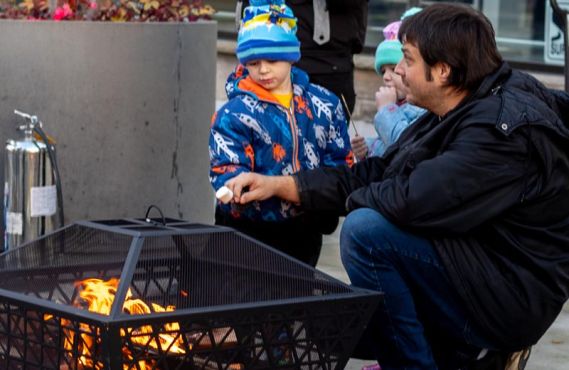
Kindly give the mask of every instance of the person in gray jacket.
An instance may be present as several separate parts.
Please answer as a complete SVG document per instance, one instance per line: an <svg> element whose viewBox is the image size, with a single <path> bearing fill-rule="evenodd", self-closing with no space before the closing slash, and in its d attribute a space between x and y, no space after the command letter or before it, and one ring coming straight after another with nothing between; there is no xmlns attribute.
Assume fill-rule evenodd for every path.
<svg viewBox="0 0 569 370"><path fill-rule="evenodd" d="M516 368L521 369L528 356L527 348L536 343L556 318L569 296L569 95L563 92L547 89L533 77L510 68L497 51L493 28L485 16L469 7L456 4L434 4L403 21L399 33L405 58L395 67L409 90L407 100L430 111L404 132L382 157L372 157L351 167L322 168L289 176L242 175L228 182L237 204L275 196L300 204L303 208L347 214L340 239L342 261L354 285L383 292L384 300L377 309L362 342L375 356L383 369L468 369L485 368L502 369L518 354Z"/></svg>

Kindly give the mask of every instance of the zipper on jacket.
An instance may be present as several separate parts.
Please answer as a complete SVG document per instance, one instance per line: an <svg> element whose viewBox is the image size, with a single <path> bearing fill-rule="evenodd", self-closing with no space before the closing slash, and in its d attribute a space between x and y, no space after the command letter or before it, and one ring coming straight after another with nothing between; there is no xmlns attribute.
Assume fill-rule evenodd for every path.
<svg viewBox="0 0 569 370"><path fill-rule="evenodd" d="M299 144L298 140L296 119L294 113L294 93L291 102L290 108L287 109L284 105L273 101L269 101L264 99L257 98L258 100L266 103L273 104L283 111L287 116L287 120L290 126L291 132L293 151L291 162L293 168L293 172L297 172L301 169L299 157Z"/></svg>
<svg viewBox="0 0 569 370"><path fill-rule="evenodd" d="M300 162L298 157L299 149L299 145L297 131L297 126L295 117L294 112L294 96L288 111L287 109L287 114L289 117L289 122L291 129L291 134L293 141L293 148L292 161L293 171L297 173L300 169Z"/></svg>

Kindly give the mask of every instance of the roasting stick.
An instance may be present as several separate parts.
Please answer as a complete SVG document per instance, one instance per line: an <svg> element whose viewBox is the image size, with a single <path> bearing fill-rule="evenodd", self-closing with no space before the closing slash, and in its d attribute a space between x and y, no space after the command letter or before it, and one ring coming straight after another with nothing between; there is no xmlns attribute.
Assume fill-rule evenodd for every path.
<svg viewBox="0 0 569 370"><path fill-rule="evenodd" d="M351 113L348 108L345 98L343 94L340 95L344 106L347 113L348 119L349 120L348 125L351 123L353 128L356 135L357 136L359 136L355 123L352 120Z"/></svg>

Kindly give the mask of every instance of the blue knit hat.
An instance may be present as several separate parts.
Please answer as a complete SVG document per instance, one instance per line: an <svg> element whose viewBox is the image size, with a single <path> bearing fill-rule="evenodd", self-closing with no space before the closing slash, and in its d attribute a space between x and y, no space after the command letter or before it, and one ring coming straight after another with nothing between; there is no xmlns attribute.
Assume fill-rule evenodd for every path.
<svg viewBox="0 0 569 370"><path fill-rule="evenodd" d="M382 66L388 64L398 64L403 57L402 46L401 42L397 38L397 36L401 21L391 22L383 31L385 40L378 45L375 56L375 69L378 74L382 76L381 69Z"/></svg>
<svg viewBox="0 0 569 370"><path fill-rule="evenodd" d="M236 53L240 63L244 64L250 61L262 59L271 60L295 62L300 59L300 43L296 35L297 25L297 21L291 9L285 5L284 0L250 0L250 6L245 8L238 35Z"/></svg>

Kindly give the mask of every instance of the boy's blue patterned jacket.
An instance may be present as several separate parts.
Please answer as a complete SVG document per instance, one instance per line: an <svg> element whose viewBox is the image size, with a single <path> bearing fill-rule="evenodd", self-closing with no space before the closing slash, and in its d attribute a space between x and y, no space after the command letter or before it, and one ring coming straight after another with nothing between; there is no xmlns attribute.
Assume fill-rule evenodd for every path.
<svg viewBox="0 0 569 370"><path fill-rule="evenodd" d="M209 141L210 165L210 180L215 190L223 186L226 181L242 172L253 172L269 175L289 175L303 169L310 169L323 166L352 165L353 159L344 111L339 99L325 88L309 83L307 74L299 69L292 67L293 104L289 110L279 103L274 96L253 81L244 67L240 66L229 77L226 84L226 90L229 101L214 114ZM253 203L245 207L218 203L222 211L230 214L235 218L243 217L250 220L281 221L298 215L300 211L296 206L276 198L272 198L265 201Z"/></svg>

